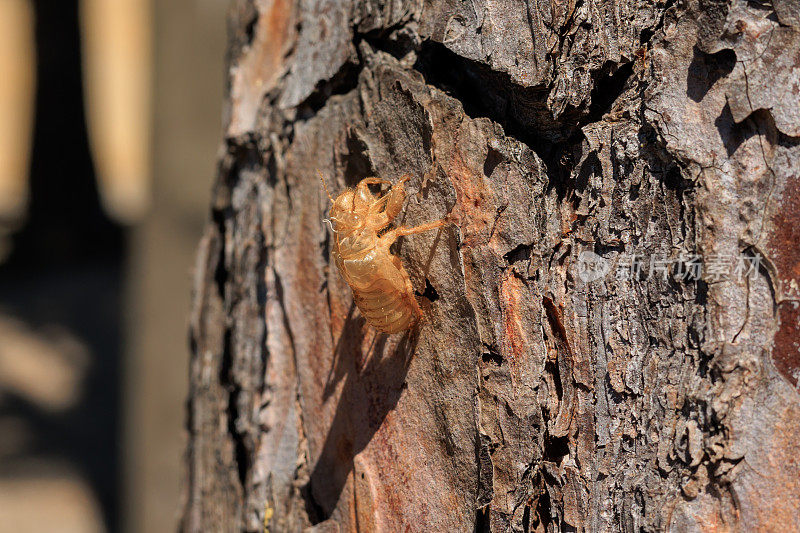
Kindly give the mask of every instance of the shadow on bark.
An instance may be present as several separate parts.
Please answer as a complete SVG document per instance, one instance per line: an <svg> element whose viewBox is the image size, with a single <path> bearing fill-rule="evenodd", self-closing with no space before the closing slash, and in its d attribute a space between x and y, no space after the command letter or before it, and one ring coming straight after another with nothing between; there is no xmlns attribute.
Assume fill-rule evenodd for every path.
<svg viewBox="0 0 800 533"><path fill-rule="evenodd" d="M312 523L319 523L329 518L341 495L349 475L354 469L354 457L368 445L390 411L394 409L406 385L405 381L409 366L416 349L418 338L418 328L406 332L398 342L390 342L390 335L375 333L356 312L352 304L334 352L334 366L324 389L323 398L327 400L334 392L340 382L344 380L335 415L321 452L310 476L309 482L303 489L307 511ZM363 338L375 335L365 351Z"/></svg>

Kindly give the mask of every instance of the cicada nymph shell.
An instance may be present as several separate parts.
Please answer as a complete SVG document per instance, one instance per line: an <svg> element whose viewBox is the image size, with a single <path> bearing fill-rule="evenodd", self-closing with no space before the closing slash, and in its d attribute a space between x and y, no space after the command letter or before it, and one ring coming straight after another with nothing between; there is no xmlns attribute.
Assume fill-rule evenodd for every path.
<svg viewBox="0 0 800 533"><path fill-rule="evenodd" d="M397 333L411 328L422 316L422 311L415 297L410 278L399 257L390 253L390 246L401 236L414 234L438 228L446 223L444 219L414 227L397 227L380 234L400 212L406 196L404 184L410 177L404 176L383 196L378 197L369 190L369 185L386 184L392 185L390 181L376 178L365 178L354 188L346 190L333 199L329 217L333 235L332 254L340 273L352 290L355 304L370 325L385 333Z"/></svg>

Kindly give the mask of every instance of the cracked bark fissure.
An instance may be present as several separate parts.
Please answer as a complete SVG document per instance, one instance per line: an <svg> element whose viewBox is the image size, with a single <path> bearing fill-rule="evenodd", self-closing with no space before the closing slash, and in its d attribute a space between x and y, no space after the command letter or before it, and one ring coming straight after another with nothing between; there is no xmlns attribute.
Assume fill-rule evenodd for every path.
<svg viewBox="0 0 800 533"><path fill-rule="evenodd" d="M796 1L692 0L687 2L310 0L235 0L230 10L229 81L224 145L209 223L198 256L192 317L186 496L182 529L194 531L319 531L727 531L792 530L800 526L800 251L800 23ZM452 226L404 239L395 247L427 312L421 326L405 335L379 335L365 323L331 260L326 196L316 170L326 175L333 195L370 174L393 180L409 172L409 196L399 223L412 226L451 214ZM578 268L583 251L609 267L604 277L586 281ZM700 280L680 269L696 253L704 268Z"/></svg>

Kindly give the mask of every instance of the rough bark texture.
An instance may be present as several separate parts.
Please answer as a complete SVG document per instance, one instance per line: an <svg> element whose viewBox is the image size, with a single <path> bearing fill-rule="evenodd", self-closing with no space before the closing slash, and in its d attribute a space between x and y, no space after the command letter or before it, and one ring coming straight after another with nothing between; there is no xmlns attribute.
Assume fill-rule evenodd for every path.
<svg viewBox="0 0 800 533"><path fill-rule="evenodd" d="M225 141L210 222L198 257L193 315L187 497L183 526L194 531L282 531L609 531L790 530L800 525L800 312L800 115L800 10L797 1L691 0L687 2L568 1L238 0L230 12L230 82ZM405 335L379 335L362 320L330 257L326 199L316 169L327 175L334 194L371 174L393 180L407 172L414 176L402 223L411 225L453 214L454 226L403 240L397 250L429 310L420 328ZM706 267L701 280L659 269L653 258L674 260L700 253ZM584 251L594 252L611 266L607 276L584 282L577 268ZM760 259L760 267L744 276L716 272L712 266L724 259ZM642 271L627 278L615 275L632 258L642 259Z"/></svg>

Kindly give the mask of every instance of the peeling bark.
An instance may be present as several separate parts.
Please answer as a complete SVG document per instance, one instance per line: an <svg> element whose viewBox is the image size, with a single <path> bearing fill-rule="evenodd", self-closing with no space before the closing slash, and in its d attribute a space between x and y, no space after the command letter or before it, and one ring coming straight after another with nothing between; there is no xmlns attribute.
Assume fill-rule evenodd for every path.
<svg viewBox="0 0 800 533"><path fill-rule="evenodd" d="M678 2L518 2L237 0L231 8L228 119L210 222L198 256L193 313L187 497L182 528L192 531L332 531L614 531L787 530L800 526L800 395L800 287L800 129L800 29L796 2L701 1ZM379 335L365 323L333 264L326 224L328 201L316 172L327 174L333 194L371 174L394 180L405 172L413 176L401 223L412 226L451 214L454 225L400 241L398 251L427 310L423 324L404 335ZM699 280L684 269L694 255L705 267ZM602 267L596 280L583 275L586 260Z"/></svg>

